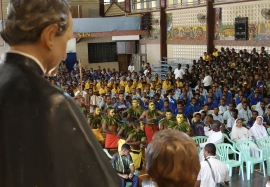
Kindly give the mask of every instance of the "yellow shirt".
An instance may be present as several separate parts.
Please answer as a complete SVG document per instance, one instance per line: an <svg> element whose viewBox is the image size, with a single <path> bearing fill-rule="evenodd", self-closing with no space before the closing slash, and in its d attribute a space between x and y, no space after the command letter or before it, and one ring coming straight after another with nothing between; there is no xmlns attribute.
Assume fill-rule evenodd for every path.
<svg viewBox="0 0 270 187"><path fill-rule="evenodd" d="M90 87L90 83L86 82L85 85L85 89L84 90L91 88Z"/></svg>
<svg viewBox="0 0 270 187"><path fill-rule="evenodd" d="M129 87L128 84L125 88L125 92L127 93L131 93L133 88L135 87L133 85Z"/></svg>
<svg viewBox="0 0 270 187"><path fill-rule="evenodd" d="M171 89L172 87L170 83L168 84L167 85L166 81L164 81L162 87L164 89L167 91Z"/></svg>
<svg viewBox="0 0 270 187"><path fill-rule="evenodd" d="M74 94L79 90L76 88L74 89L73 90Z"/></svg>
<svg viewBox="0 0 270 187"><path fill-rule="evenodd" d="M180 82L176 81L177 88L179 88L183 87L183 83L180 81L178 81Z"/></svg>
<svg viewBox="0 0 270 187"><path fill-rule="evenodd" d="M112 82L110 82L107 84L107 88L108 87L112 88L113 85Z"/></svg>
<svg viewBox="0 0 270 187"><path fill-rule="evenodd" d="M214 52L211 54L216 57L218 57L218 51Z"/></svg>
<svg viewBox="0 0 270 187"><path fill-rule="evenodd" d="M136 88L138 83L136 82L138 81L133 81L133 85L135 89Z"/></svg>
<svg viewBox="0 0 270 187"><path fill-rule="evenodd" d="M119 93L118 89L113 88L111 91L115 93Z"/></svg>
<svg viewBox="0 0 270 187"><path fill-rule="evenodd" d="M140 82L138 83L136 88L142 88L142 83Z"/></svg>
<svg viewBox="0 0 270 187"><path fill-rule="evenodd" d="M99 94L102 95L102 94L106 94L107 90L106 92L106 88L102 89L104 88L100 88L99 90Z"/></svg>
<svg viewBox="0 0 270 187"><path fill-rule="evenodd" d="M211 60L210 59L209 55L205 55L203 58L203 60L207 61Z"/></svg>
<svg viewBox="0 0 270 187"><path fill-rule="evenodd" d="M96 86L94 84L93 86L93 92L98 92L98 90Z"/></svg>
<svg viewBox="0 0 270 187"><path fill-rule="evenodd" d="M96 85L96 89L99 90L101 88L100 83L99 81Z"/></svg>
<svg viewBox="0 0 270 187"><path fill-rule="evenodd" d="M154 77L153 81L156 81L156 85L160 84L161 83L162 83L160 78L157 79L157 82L155 78Z"/></svg>
<svg viewBox="0 0 270 187"><path fill-rule="evenodd" d="M150 89L156 90L158 86L156 84L155 86L152 84L151 83Z"/></svg>
<svg viewBox="0 0 270 187"><path fill-rule="evenodd" d="M120 87L125 87L127 85L127 81L120 81Z"/></svg>

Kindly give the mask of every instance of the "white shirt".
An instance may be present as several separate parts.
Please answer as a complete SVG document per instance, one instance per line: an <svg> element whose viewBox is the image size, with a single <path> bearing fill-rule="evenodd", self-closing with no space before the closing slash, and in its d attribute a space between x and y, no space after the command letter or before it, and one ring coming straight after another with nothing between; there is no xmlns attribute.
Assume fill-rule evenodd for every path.
<svg viewBox="0 0 270 187"><path fill-rule="evenodd" d="M251 118L252 114L252 113L248 108L247 110L241 109L239 112L239 118L241 118L242 120L242 118L246 121L247 121Z"/></svg>
<svg viewBox="0 0 270 187"><path fill-rule="evenodd" d="M255 137L257 139L268 137L268 134L264 126L262 125L258 125L256 122L255 120L255 122L251 128L250 127L250 131L253 137Z"/></svg>
<svg viewBox="0 0 270 187"><path fill-rule="evenodd" d="M183 79L183 74L184 76L185 72L184 70L180 68L179 70L178 68L174 70L175 78L176 80L179 76L180 79Z"/></svg>
<svg viewBox="0 0 270 187"><path fill-rule="evenodd" d="M203 79L204 86L211 86L212 84L212 77L208 75Z"/></svg>
<svg viewBox="0 0 270 187"><path fill-rule="evenodd" d="M216 182L220 183L221 182L229 181L229 170L226 164L225 164L217 159L213 156L212 156L207 160L209 161L213 171L215 179L215 182L213 179L211 169L209 165L206 161L201 162L201 168L197 178L197 180L200 180L200 187L214 187L216 186Z"/></svg>
<svg viewBox="0 0 270 187"><path fill-rule="evenodd" d="M267 111L265 107L265 112L260 106L254 110L258 111L258 116L263 116Z"/></svg>
<svg viewBox="0 0 270 187"><path fill-rule="evenodd" d="M202 93L199 93L205 97L206 100L207 98L208 93L206 89L203 88L203 89Z"/></svg>
<svg viewBox="0 0 270 187"><path fill-rule="evenodd" d="M86 101L86 98L87 92L83 91L82 90L82 95ZM75 96L76 97L80 92L80 90L79 90L74 94Z"/></svg>
<svg viewBox="0 0 270 187"><path fill-rule="evenodd" d="M91 95L90 102L90 113L91 113L95 112L93 110L93 105L101 106L100 105L100 101L98 96L94 95L92 97Z"/></svg>
<svg viewBox="0 0 270 187"><path fill-rule="evenodd" d="M223 119L227 121L231 116L232 118L231 111L227 110L228 111L225 111L223 115Z"/></svg>
<svg viewBox="0 0 270 187"><path fill-rule="evenodd" d="M147 68L144 72L144 74L146 77L149 71Z"/></svg>
<svg viewBox="0 0 270 187"><path fill-rule="evenodd" d="M232 117L231 117L227 120L227 124L226 127L228 128L232 128L235 122L235 119Z"/></svg>
<svg viewBox="0 0 270 187"><path fill-rule="evenodd" d="M224 106L220 105L219 108L219 113L220 115L224 115L224 114L227 110L227 106L226 105Z"/></svg>
<svg viewBox="0 0 270 187"><path fill-rule="evenodd" d="M213 118L213 120L216 120L223 124L224 122L223 117L221 115L217 115L217 116L214 114L212 114Z"/></svg>
<svg viewBox="0 0 270 187"><path fill-rule="evenodd" d="M223 136L222 132L220 131L216 132L212 130L210 131L209 132L209 127L204 127L205 135L209 137L208 138L206 142L205 143L201 143L199 144L201 148L205 147L206 144L210 143L217 144L222 142Z"/></svg>
<svg viewBox="0 0 270 187"><path fill-rule="evenodd" d="M128 67L128 71L132 72L131 73L135 71L135 67L130 65Z"/></svg>
<svg viewBox="0 0 270 187"><path fill-rule="evenodd" d="M242 103L239 103L236 108L239 112L243 107L242 108Z"/></svg>
<svg viewBox="0 0 270 187"><path fill-rule="evenodd" d="M252 140L252 135L250 131L244 127L238 128L240 127L234 126L236 127L233 127L231 135L231 140L235 141L236 142L243 140Z"/></svg>

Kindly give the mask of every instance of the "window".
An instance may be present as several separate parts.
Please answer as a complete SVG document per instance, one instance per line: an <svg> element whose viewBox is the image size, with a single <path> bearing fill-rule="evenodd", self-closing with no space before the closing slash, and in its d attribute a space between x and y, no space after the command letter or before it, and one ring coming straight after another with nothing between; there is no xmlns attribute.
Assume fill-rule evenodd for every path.
<svg viewBox="0 0 270 187"><path fill-rule="evenodd" d="M117 60L117 53L116 42L109 42L105 43L88 43L88 57L89 63L93 63L108 62L116 62Z"/></svg>

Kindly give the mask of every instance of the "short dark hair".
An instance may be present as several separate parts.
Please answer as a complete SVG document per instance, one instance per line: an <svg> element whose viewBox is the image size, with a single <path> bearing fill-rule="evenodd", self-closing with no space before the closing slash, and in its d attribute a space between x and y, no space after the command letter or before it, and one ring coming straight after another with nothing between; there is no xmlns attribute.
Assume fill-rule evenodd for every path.
<svg viewBox="0 0 270 187"><path fill-rule="evenodd" d="M137 119L134 117L129 117L129 119L128 117L126 121L132 123L134 123Z"/></svg>
<svg viewBox="0 0 270 187"><path fill-rule="evenodd" d="M52 0L42 1L32 0L24 1L10 0L10 4L8 8L8 15L6 20L4 23L4 28L1 33L2 38L11 46L17 45L25 43L33 43L37 42L40 38L42 31L48 26L53 24L57 24L58 30L55 36L60 36L64 34L69 26L69 22L70 6L66 0Z"/></svg>
<svg viewBox="0 0 270 187"><path fill-rule="evenodd" d="M235 113L238 114L238 110L237 109L234 109L231 111Z"/></svg>
<svg viewBox="0 0 270 187"><path fill-rule="evenodd" d="M207 116L213 119L213 115L212 114L208 114Z"/></svg>
<svg viewBox="0 0 270 187"><path fill-rule="evenodd" d="M211 143L209 143L205 145L204 150L211 154L211 155L215 156L216 154L216 148L215 144Z"/></svg>
<svg viewBox="0 0 270 187"><path fill-rule="evenodd" d="M130 151L131 150L130 145L125 143L125 145L124 143L121 148L122 152L123 150L127 150Z"/></svg>

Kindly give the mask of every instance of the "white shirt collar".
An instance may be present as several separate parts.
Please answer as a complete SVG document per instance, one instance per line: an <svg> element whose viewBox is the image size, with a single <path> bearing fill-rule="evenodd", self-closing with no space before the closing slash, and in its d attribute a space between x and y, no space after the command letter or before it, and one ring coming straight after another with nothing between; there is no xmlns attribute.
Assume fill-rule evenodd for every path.
<svg viewBox="0 0 270 187"><path fill-rule="evenodd" d="M44 74L45 72L45 68L44 67L39 60L35 57L26 53L20 51L14 50L10 50L6 53L16 53L27 57L32 59L33 60L39 65L43 72Z"/></svg>

